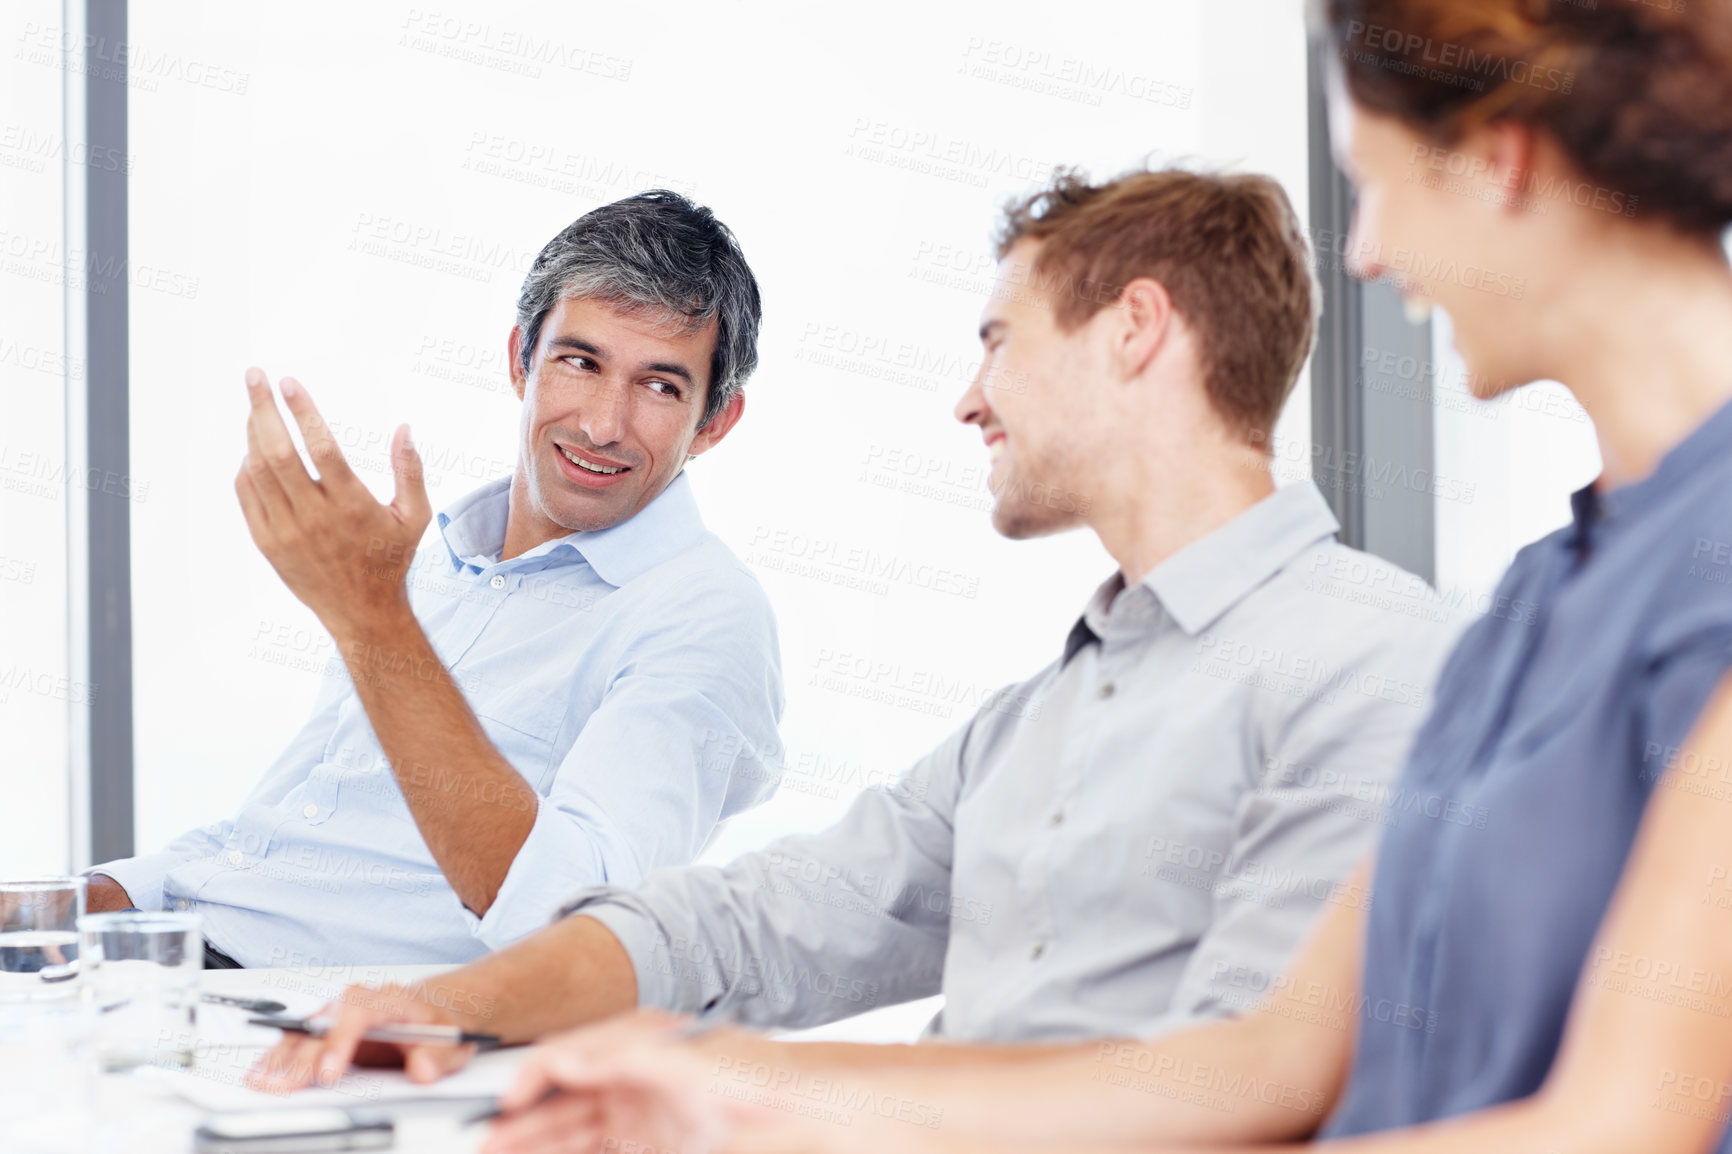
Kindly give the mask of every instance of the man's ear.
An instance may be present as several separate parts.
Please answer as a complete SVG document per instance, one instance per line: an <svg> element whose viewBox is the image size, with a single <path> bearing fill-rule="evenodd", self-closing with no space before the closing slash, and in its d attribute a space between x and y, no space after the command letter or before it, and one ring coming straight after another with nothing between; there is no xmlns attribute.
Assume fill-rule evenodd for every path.
<svg viewBox="0 0 1732 1154"><path fill-rule="evenodd" d="M1114 330L1114 353L1122 379L1129 380L1140 376L1153 360L1169 336L1174 312L1171 298L1163 284L1149 277L1138 277L1124 286L1114 310L1119 315Z"/></svg>
<svg viewBox="0 0 1732 1154"><path fill-rule="evenodd" d="M698 456L718 444L738 422L743 412L745 401L743 390L737 390L722 410L697 432L687 451L688 457Z"/></svg>
<svg viewBox="0 0 1732 1154"><path fill-rule="evenodd" d="M526 386L526 374L522 364L523 332L521 325L513 325L508 340L508 367L514 391L520 401L524 399Z"/></svg>

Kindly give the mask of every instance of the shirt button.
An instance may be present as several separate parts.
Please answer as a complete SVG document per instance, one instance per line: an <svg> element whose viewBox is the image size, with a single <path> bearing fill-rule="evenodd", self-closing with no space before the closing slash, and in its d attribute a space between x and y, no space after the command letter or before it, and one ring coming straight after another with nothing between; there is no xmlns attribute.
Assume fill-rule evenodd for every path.
<svg viewBox="0 0 1732 1154"><path fill-rule="evenodd" d="M1116 687L1114 683L1108 682L1101 685L1098 691L1100 699L1109 699L1114 695Z"/></svg>
<svg viewBox="0 0 1732 1154"><path fill-rule="evenodd" d="M504 589L506 582L504 575L496 575L491 578L490 583L491 587L496 590Z"/></svg>
<svg viewBox="0 0 1732 1154"><path fill-rule="evenodd" d="M242 864L243 856L241 852L237 850L232 850L227 855L228 863L232 866L238 866Z"/></svg>
<svg viewBox="0 0 1732 1154"><path fill-rule="evenodd" d="M1044 952L1044 942L1036 942L1032 948L1030 954L1031 960L1039 960Z"/></svg>
<svg viewBox="0 0 1732 1154"><path fill-rule="evenodd" d="M176 899L176 908L179 910L184 911L188 909L190 904L188 900L184 898Z"/></svg>
<svg viewBox="0 0 1732 1154"><path fill-rule="evenodd" d="M1064 816L1063 811L1056 811L1050 817L1049 824L1056 827L1062 823Z"/></svg>
<svg viewBox="0 0 1732 1154"><path fill-rule="evenodd" d="M303 809L303 816L309 819L315 818L318 814L319 810L318 805L309 803Z"/></svg>

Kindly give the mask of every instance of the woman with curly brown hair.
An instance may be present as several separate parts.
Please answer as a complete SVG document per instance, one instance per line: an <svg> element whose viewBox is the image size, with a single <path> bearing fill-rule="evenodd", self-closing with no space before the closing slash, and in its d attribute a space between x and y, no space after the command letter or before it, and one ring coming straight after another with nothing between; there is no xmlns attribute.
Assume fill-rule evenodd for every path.
<svg viewBox="0 0 1732 1154"><path fill-rule="evenodd" d="M703 1043L708 1061L619 1027L551 1046L530 1061L515 1103L550 1085L594 1091L589 1129L538 1130L534 1111L498 1132L489 1149L550 1149L640 1127L739 1149L975 1149L1030 1145L1203 1147L1344 1138L1357 1151L1732 1152L1732 540L1732 274L1721 235L1732 221L1732 3L1727 0L1325 0L1317 16L1330 45L1332 139L1359 197L1347 260L1360 277L1393 281L1416 313L1445 308L1475 389L1484 399L1543 378L1564 382L1594 421L1605 471L1572 499L1575 523L1521 551L1498 593L1536 612L1486 616L1469 630L1444 671L1431 717L1417 739L1371 878L1373 898L1329 912L1297 964L1243 1017L1150 1040L1022 1052L1020 1064L953 1062L851 1080L850 1101L870 1103L847 1128L798 1121L788 1109L715 1110L717 1070L767 1060L763 1044L722 1033ZM935 1130L892 1121L876 1103L916 1103Z"/></svg>

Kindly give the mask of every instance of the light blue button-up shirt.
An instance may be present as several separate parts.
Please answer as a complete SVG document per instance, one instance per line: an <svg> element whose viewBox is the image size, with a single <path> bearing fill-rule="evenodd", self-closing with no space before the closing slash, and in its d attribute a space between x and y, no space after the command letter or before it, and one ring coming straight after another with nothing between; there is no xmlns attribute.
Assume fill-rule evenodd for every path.
<svg viewBox="0 0 1732 1154"><path fill-rule="evenodd" d="M233 819L187 833L161 851L96 867L122 884L140 908L197 909L210 943L246 966L465 962L539 929L574 890L599 883L633 885L653 868L685 864L698 855L720 820L768 799L779 779L782 684L775 620L765 595L751 572L703 524L683 473L636 516L609 529L569 534L502 562L510 479L488 483L438 516L441 544L420 549L409 575L411 604L438 657L466 696L491 741L540 796L534 825L484 918L464 908L426 847L340 658L332 661L310 718ZM406 772L448 785L446 803L460 808L490 805L455 767L410 766Z"/></svg>

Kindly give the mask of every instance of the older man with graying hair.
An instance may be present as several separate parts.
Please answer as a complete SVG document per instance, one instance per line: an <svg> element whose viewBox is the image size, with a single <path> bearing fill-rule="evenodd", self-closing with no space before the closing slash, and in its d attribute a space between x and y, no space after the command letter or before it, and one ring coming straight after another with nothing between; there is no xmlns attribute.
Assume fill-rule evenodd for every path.
<svg viewBox="0 0 1732 1154"><path fill-rule="evenodd" d="M722 819L765 800L777 780L782 689L775 621L756 579L702 523L683 465L718 444L741 418L762 313L757 284L731 232L707 209L659 189L594 209L543 248L524 282L508 346L513 387L522 403L517 467L438 514L436 541L416 552L431 517L419 459L404 425L392 440L395 500L382 506L355 477L302 384L285 376L278 384L319 475L304 467L261 369L247 371L249 451L235 486L252 538L291 590L319 616L339 651L308 721L232 819L189 832L157 852L101 865L92 873L90 908L199 909L212 966L465 962L541 928L569 893L588 884L634 884L652 869L690 862Z"/></svg>

